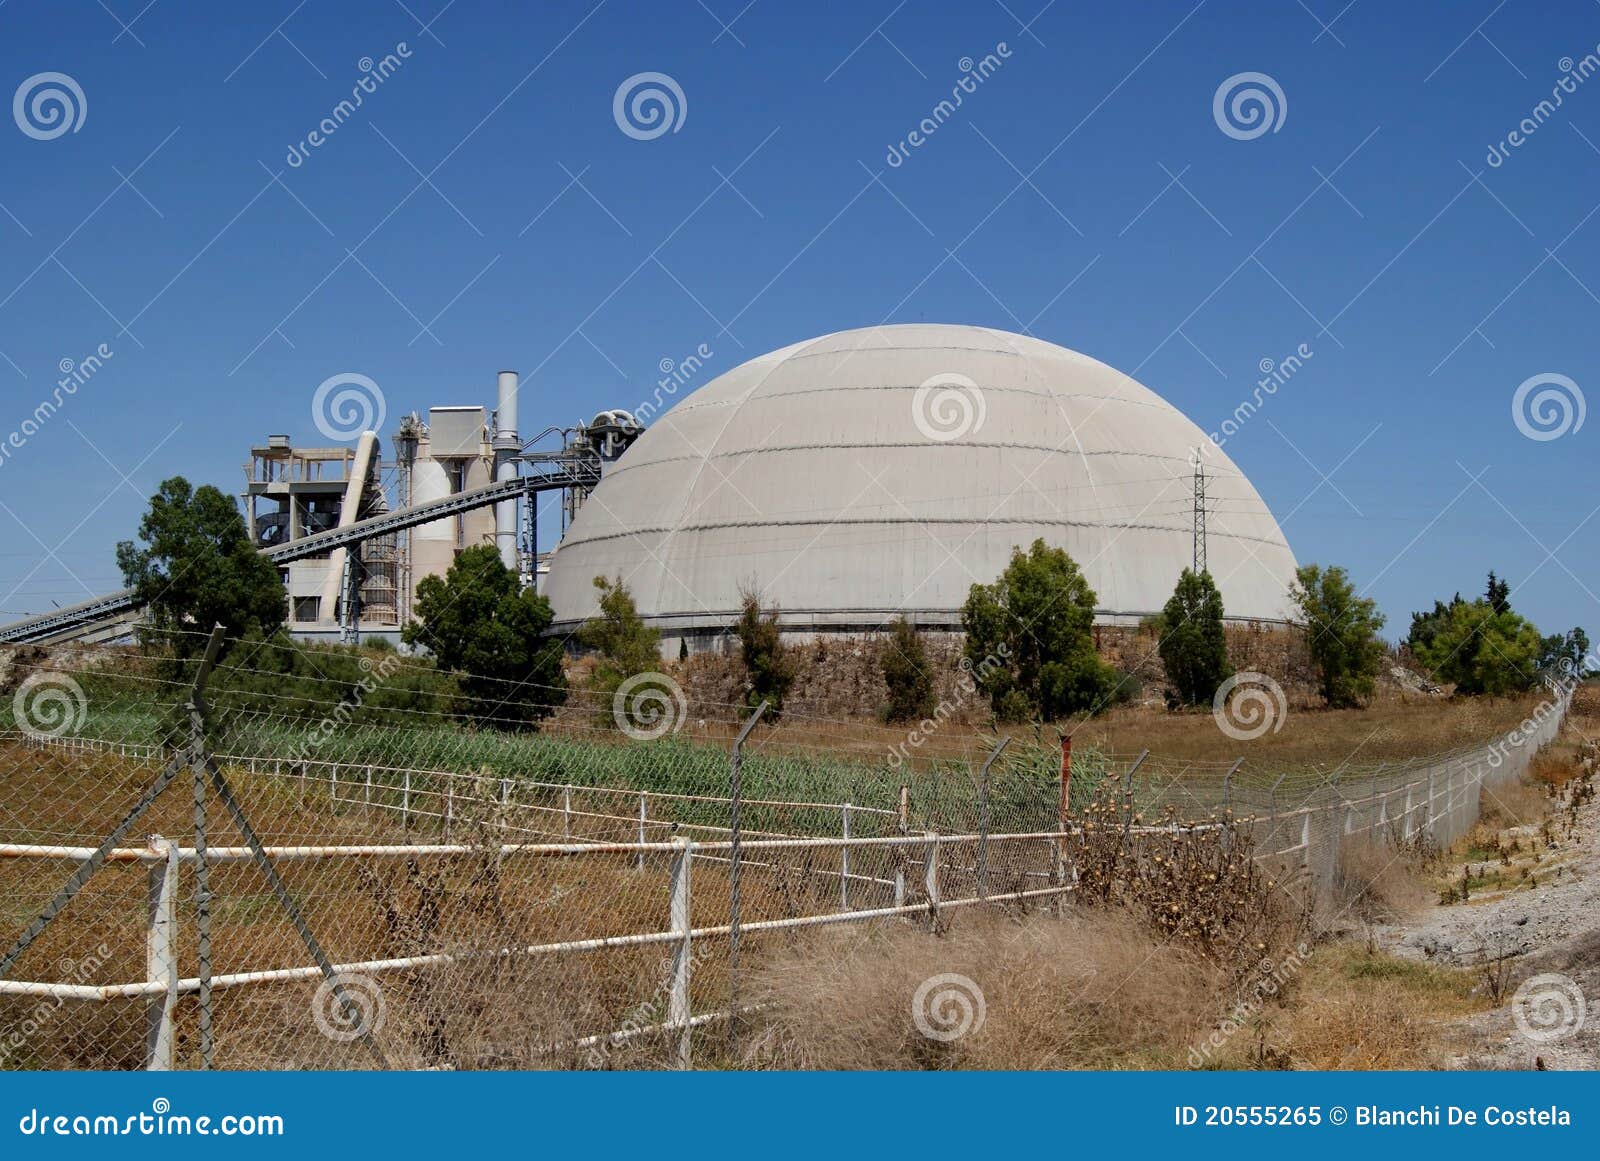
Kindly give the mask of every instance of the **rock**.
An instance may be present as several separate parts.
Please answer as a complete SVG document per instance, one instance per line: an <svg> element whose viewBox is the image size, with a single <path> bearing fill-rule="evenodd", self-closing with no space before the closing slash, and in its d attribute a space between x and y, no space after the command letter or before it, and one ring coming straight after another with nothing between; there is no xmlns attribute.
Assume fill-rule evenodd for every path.
<svg viewBox="0 0 1600 1161"><path fill-rule="evenodd" d="M1435 695L1443 693L1442 687L1430 681L1406 667L1396 665L1391 667L1390 675L1401 688L1411 692Z"/></svg>

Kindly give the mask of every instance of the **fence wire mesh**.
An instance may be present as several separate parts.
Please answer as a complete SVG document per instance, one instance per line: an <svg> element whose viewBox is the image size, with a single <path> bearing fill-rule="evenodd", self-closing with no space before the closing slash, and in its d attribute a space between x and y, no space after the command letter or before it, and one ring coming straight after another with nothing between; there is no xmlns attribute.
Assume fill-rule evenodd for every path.
<svg viewBox="0 0 1600 1161"><path fill-rule="evenodd" d="M433 701L396 702L404 661L367 690L361 677L276 683L259 655L209 671L199 656L155 666L91 655L75 670L38 670L0 714L0 858L0 1068L586 1068L738 1063L737 1019L754 997L741 977L813 928L843 924L866 939L876 924L937 923L947 910L978 904L1056 908L1074 890L1071 832L1088 802L1116 800L1129 836L1170 835L1176 826L1207 826L1225 812L1250 818L1256 851L1328 878L1352 834L1399 841L1424 832L1442 846L1471 826L1483 787L1514 779L1559 727L1566 699L1556 695L1527 726L1484 746L1418 761L1307 771L1114 755L1080 747L1065 766L1061 747L1038 739L988 739L974 755L899 765L874 756L729 742L749 721L746 706L726 706L725 734L636 740L597 722L602 700L538 732L459 724ZM736 805L729 788L735 760L742 784Z"/></svg>

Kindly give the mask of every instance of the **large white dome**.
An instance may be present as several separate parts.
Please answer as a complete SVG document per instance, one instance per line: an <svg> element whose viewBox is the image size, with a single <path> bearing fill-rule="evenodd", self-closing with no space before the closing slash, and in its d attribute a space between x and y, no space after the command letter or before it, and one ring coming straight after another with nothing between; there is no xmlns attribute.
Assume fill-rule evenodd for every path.
<svg viewBox="0 0 1600 1161"><path fill-rule="evenodd" d="M623 577L646 619L667 631L720 629L736 617L741 586L754 585L794 630L876 628L900 613L923 627L955 627L971 584L993 582L1014 549L1038 538L1068 551L1096 591L1102 621L1136 618L1159 610L1192 557L1193 450L1207 446L1208 560L1230 619L1286 620L1295 561L1276 522L1247 479L1195 424L1145 386L1090 357L1032 338L968 325L887 325L829 335L754 358L693 392L651 424L587 499L552 559L547 588L560 628L596 614L595 576Z"/></svg>

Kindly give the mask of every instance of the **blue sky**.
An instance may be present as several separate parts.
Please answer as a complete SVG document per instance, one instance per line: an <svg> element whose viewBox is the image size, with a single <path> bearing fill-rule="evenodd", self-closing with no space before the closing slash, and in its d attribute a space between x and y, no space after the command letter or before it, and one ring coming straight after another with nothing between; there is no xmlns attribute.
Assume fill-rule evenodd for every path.
<svg viewBox="0 0 1600 1161"><path fill-rule="evenodd" d="M309 399L329 375L358 371L381 384L391 417L436 402L492 402L495 370L523 371L523 431L648 398L662 363L710 348L704 380L764 351L825 332L895 320L967 322L1032 333L1129 371L1211 431L1253 390L1261 364L1308 346L1313 356L1226 445L1275 511L1299 560L1345 564L1403 636L1409 613L1499 570L1513 582L1513 602L1547 630L1600 623L1591 455L1600 420L1536 441L1513 422L1513 395L1530 376L1567 375L1580 393L1600 385L1600 76L1582 82L1492 167L1487 157L1600 41L1600 4L1297 2L1098 5L1037 0L627 3L405 0L218 6L163 0L9 0L0 5L0 97L47 71L72 77L87 109L75 131L42 141L0 117L0 440L52 393L61 365L107 345L113 356L0 466L0 612L21 615L118 586L111 546L130 534L158 481L178 472L238 492L249 444L276 430L318 444ZM618 129L612 98L626 77L667 73L685 97L678 130L641 141ZM1223 132L1212 113L1219 85L1247 71L1267 74L1284 94L1274 130L1244 141ZM1010 54L936 133L894 167L886 156L986 53ZM402 41L407 54L347 122L292 166L289 152Z"/></svg>

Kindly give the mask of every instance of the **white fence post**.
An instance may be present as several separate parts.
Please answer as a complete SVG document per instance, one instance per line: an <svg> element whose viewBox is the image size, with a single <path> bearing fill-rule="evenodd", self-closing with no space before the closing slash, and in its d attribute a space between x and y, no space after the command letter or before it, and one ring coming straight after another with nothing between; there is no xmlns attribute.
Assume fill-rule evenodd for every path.
<svg viewBox="0 0 1600 1161"><path fill-rule="evenodd" d="M364 806L363 815L364 820L370 816L370 811L373 776L373 765L368 764L365 771L365 776L363 806Z"/></svg>
<svg viewBox="0 0 1600 1161"><path fill-rule="evenodd" d="M647 842L647 793L642 791L639 796L638 819L638 841L641 847ZM645 866L645 852L641 849L637 854L636 867L639 871L643 871Z"/></svg>
<svg viewBox="0 0 1600 1161"><path fill-rule="evenodd" d="M851 804L847 802L841 807L841 832L842 844L840 848L840 910L847 913L850 909L849 886L849 879L851 871L850 846L851 832Z"/></svg>
<svg viewBox="0 0 1600 1161"><path fill-rule="evenodd" d="M572 832L572 804L571 799L572 787L569 783L563 790L563 834L565 838L570 840Z"/></svg>
<svg viewBox="0 0 1600 1161"><path fill-rule="evenodd" d="M403 827L409 828L409 816L411 797L411 772L408 768L404 772L402 810L402 819Z"/></svg>
<svg viewBox="0 0 1600 1161"><path fill-rule="evenodd" d="M674 947L669 998L668 1022L678 1033L675 1066L680 1069L691 1068L691 1028L690 979L692 955L691 938L692 929L690 879L693 843L686 836L673 840L677 848L672 861L670 911L671 929L680 936Z"/></svg>
<svg viewBox="0 0 1600 1161"><path fill-rule="evenodd" d="M164 993L151 997L147 1009L147 1068L153 1071L173 1070L175 1045L174 1010L177 999L177 948L176 905L179 869L178 847L160 835L151 835L149 848L163 857L148 867L147 980L165 986Z"/></svg>
<svg viewBox="0 0 1600 1161"><path fill-rule="evenodd" d="M939 914L939 837L936 832L928 832L924 884L929 903L931 922L936 928Z"/></svg>
<svg viewBox="0 0 1600 1161"><path fill-rule="evenodd" d="M1426 827L1430 840L1436 841L1438 837L1436 828L1437 816L1435 807L1436 795L1437 767L1430 767L1428 777L1428 790Z"/></svg>
<svg viewBox="0 0 1600 1161"><path fill-rule="evenodd" d="M1446 782L1446 799L1444 812L1448 829L1449 839L1453 839L1455 835L1456 787L1456 770L1452 764L1452 768L1448 772Z"/></svg>

